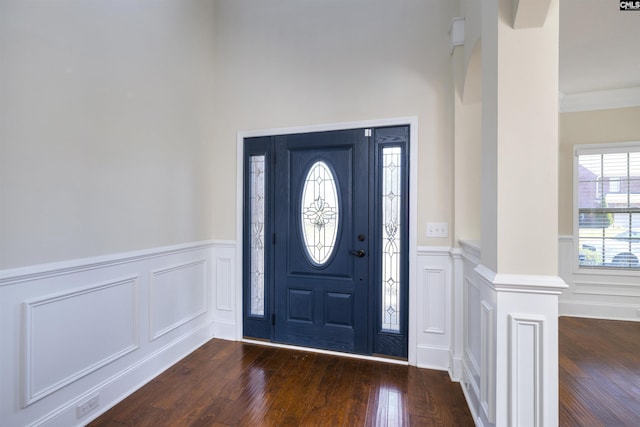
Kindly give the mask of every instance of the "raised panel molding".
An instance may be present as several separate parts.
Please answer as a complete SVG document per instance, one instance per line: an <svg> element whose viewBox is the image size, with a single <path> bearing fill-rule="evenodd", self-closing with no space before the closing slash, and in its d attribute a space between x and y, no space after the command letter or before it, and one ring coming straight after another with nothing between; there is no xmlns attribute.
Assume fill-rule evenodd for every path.
<svg viewBox="0 0 640 427"><path fill-rule="evenodd" d="M459 315L464 324L464 338L462 364L463 390L468 404L476 424L480 426L483 414L486 420L489 405L487 401L490 387L483 366L492 365L489 352L491 343L486 342L493 337L493 332L487 333L485 323L494 323L491 319L492 313L490 305L482 302L482 292L486 288L482 278L475 269L480 261L480 247L478 242L460 241L462 261L463 293L463 312Z"/></svg>
<svg viewBox="0 0 640 427"><path fill-rule="evenodd" d="M423 280L425 291L425 297L423 300L423 324L425 333L429 333L444 334L446 326L447 304L446 297L446 273L444 269L440 268L425 268L423 272Z"/></svg>
<svg viewBox="0 0 640 427"><path fill-rule="evenodd" d="M24 397L23 407L27 406L137 349L139 345L138 328L138 275L132 275L48 296L32 299L23 303L24 343L23 381ZM112 313L119 313L116 318Z"/></svg>
<svg viewBox="0 0 640 427"><path fill-rule="evenodd" d="M150 272L149 295L150 337L152 341L170 332L203 314L207 311L207 281L206 258L189 262Z"/></svg>
<svg viewBox="0 0 640 427"><path fill-rule="evenodd" d="M242 338L242 286L235 280L242 277L241 247L232 242L225 242L216 246L212 254L213 260L213 298L212 305L214 309L212 314L213 318L213 336L217 338L235 340Z"/></svg>
<svg viewBox="0 0 640 427"><path fill-rule="evenodd" d="M458 254L449 247L429 246L418 248L414 270L415 278L414 294L410 294L410 325L414 326L414 342L410 331L409 342L409 351L415 350L415 364L419 367L449 371L451 376L455 356L453 352L452 310L453 292L453 261Z"/></svg>
<svg viewBox="0 0 640 427"><path fill-rule="evenodd" d="M479 287L472 286L472 282L465 280L465 310L464 314L465 318L466 335L466 341L465 343L468 353L477 367L479 366L477 362L481 357L482 351L481 344L482 340L481 329L483 325L480 321L482 308L481 299L481 293Z"/></svg>
<svg viewBox="0 0 640 427"><path fill-rule="evenodd" d="M509 339L508 343L509 353L509 366L508 371L509 377L510 425L540 427L543 419L542 406L542 374L543 370L542 337L545 320L543 317L531 316L509 315Z"/></svg>
<svg viewBox="0 0 640 427"><path fill-rule="evenodd" d="M496 356L495 351L495 308L485 301L481 301L481 308L480 318L481 328L481 359L480 382L480 402L484 413L488 421L493 423L495 420L495 380L496 380L495 371Z"/></svg>
<svg viewBox="0 0 640 427"><path fill-rule="evenodd" d="M233 301L232 296L233 294L232 277L233 260L228 257L217 257L215 261L216 269L216 309L224 311L233 311Z"/></svg>
<svg viewBox="0 0 640 427"><path fill-rule="evenodd" d="M232 265L229 280L233 283L235 243L224 241L183 243L177 245L0 271L0 333L2 337L0 358L0 424L10 426L69 426L84 425L212 338L215 331L215 280L225 280L224 261L220 264L220 276L214 274L216 256L229 259ZM83 416L78 415L76 407L94 396L99 396L99 407ZM149 336L163 334L162 338L151 340ZM180 293L180 298L174 298L176 288Z"/></svg>
<svg viewBox="0 0 640 427"><path fill-rule="evenodd" d="M451 324L451 343L449 363L449 372L450 378L454 381L461 381L462 377L462 361L464 349L464 332L465 328L464 321L465 304L464 279L462 251L460 248L455 248L450 251L452 261L451 296L452 303L448 314Z"/></svg>

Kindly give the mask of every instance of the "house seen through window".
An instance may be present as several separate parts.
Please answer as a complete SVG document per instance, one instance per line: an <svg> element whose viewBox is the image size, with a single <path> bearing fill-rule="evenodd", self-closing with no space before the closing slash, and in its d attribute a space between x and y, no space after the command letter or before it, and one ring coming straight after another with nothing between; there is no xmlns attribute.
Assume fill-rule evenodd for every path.
<svg viewBox="0 0 640 427"><path fill-rule="evenodd" d="M576 175L575 190L577 197L577 227L578 261L580 267L631 269L640 268L640 143L631 144L627 143L603 146L584 146L576 148Z"/></svg>

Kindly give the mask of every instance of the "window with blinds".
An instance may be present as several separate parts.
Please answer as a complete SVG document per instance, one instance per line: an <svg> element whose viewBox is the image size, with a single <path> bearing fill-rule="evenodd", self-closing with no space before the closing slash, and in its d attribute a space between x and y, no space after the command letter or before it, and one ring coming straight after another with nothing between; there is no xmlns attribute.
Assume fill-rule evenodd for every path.
<svg viewBox="0 0 640 427"><path fill-rule="evenodd" d="M574 190L577 206L575 224L577 231L578 262L580 267L632 269L640 269L640 143L626 143L601 146L582 146L576 148L575 183Z"/></svg>

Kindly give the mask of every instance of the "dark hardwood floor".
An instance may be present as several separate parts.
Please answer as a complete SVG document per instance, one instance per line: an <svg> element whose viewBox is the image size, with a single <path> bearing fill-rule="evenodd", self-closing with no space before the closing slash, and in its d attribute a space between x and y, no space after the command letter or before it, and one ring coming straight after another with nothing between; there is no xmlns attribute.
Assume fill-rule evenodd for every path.
<svg viewBox="0 0 640 427"><path fill-rule="evenodd" d="M422 426L474 426L459 385L450 381L447 373L397 365L220 340L212 340L203 346L94 421L91 426ZM640 426L640 322L627 322L561 317L559 321L559 424L563 427L635 427Z"/></svg>
<svg viewBox="0 0 640 427"><path fill-rule="evenodd" d="M474 426L459 384L451 382L447 373L392 364L213 339L94 421L90 426L346 426Z"/></svg>
<svg viewBox="0 0 640 427"><path fill-rule="evenodd" d="M560 405L559 410L560 426L567 427L579 426L634 427L640 426L640 322L627 322L593 319L563 317L559 318L559 363Z"/></svg>

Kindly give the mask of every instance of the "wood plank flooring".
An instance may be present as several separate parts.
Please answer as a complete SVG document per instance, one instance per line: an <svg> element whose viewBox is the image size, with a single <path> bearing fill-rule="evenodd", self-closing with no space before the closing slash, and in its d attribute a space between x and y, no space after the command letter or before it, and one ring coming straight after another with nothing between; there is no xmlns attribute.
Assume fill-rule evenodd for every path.
<svg viewBox="0 0 640 427"><path fill-rule="evenodd" d="M451 382L447 373L387 363L370 361L214 339L204 345L91 423L90 426L352 426L473 426L473 421L459 384Z"/></svg>
<svg viewBox="0 0 640 427"><path fill-rule="evenodd" d="M561 317L559 321L559 389L560 403L559 411L560 427L594 427L602 426L611 427L640 427L640 322L628 322L581 318Z"/></svg>
<svg viewBox="0 0 640 427"><path fill-rule="evenodd" d="M446 373L390 364L218 340L212 340L203 346L94 421L91 426L418 426L474 426L473 422L459 385L450 381ZM635 427L640 426L640 323L561 317L559 321L559 424L563 427Z"/></svg>

